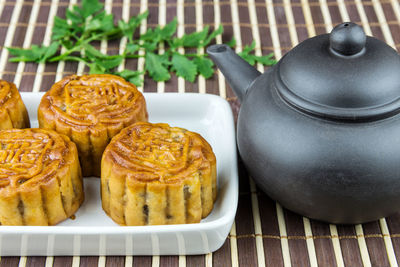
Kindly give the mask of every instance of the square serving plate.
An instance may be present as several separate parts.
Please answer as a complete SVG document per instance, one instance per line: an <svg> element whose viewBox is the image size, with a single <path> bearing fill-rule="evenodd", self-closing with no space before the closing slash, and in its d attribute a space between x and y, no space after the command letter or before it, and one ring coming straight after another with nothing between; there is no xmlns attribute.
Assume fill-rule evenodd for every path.
<svg viewBox="0 0 400 267"><path fill-rule="evenodd" d="M55 226L0 226L0 251L2 256L57 255L176 255L203 254L215 251L222 246L230 230L236 213L238 197L238 180L234 122L229 104L223 99L214 95L185 93L181 94L174 93L162 94L145 94L149 115L149 122L165 122L171 125L185 128L199 133L211 144L217 159L218 197L211 214L199 223L193 224L150 226L120 226L113 222L103 211L101 207L100 188L99 178L84 178L85 196L85 201L78 211L74 220L69 219ZM44 93L21 93L24 102L28 110L31 122L31 127L38 127L37 116L37 108Z"/></svg>

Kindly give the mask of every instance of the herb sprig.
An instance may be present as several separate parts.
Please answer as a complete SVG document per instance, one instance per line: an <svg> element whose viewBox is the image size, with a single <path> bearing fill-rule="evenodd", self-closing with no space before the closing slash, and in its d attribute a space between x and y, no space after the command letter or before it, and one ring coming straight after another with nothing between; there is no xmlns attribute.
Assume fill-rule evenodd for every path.
<svg viewBox="0 0 400 267"><path fill-rule="evenodd" d="M207 25L203 30L184 35L180 38L176 37L177 23L176 18L163 27L157 26L149 29L135 39L135 33L142 23L149 15L147 11L136 16L132 16L128 21L120 20L115 25L113 14L107 14L104 9L104 5L97 0L83 0L80 6L76 5L71 10L67 9L65 19L56 16L52 30L51 42L49 46L39 45L33 45L28 49L8 47L9 53L15 57L10 58L10 62L34 62L39 63L63 61L77 61L82 62L89 67L90 73L103 73L116 74L137 85L142 85L143 81L141 78L142 74L148 74L154 81L168 81L171 77L171 72L193 83L199 74L209 79L214 73L213 64L207 54L193 53L180 53L178 48L200 48L208 46L217 36L223 33L222 24L212 32ZM116 55L105 54L95 47L94 42L104 40L112 40L127 37L126 47L122 54ZM246 46L240 54L241 57L251 64L260 63L264 65L272 65L276 63L272 54L264 56L258 56L254 55L255 43L253 42L250 46ZM126 69L118 72L117 67L126 59L144 57L145 61L144 72ZM159 54L158 47L162 42L165 48L164 53ZM233 38L228 44L232 47L236 44Z"/></svg>

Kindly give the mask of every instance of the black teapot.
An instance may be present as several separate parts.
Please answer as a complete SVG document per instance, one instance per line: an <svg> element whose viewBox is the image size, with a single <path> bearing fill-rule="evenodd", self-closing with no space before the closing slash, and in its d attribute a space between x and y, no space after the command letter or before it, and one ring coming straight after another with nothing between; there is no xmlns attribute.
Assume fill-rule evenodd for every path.
<svg viewBox="0 0 400 267"><path fill-rule="evenodd" d="M333 223L361 223L378 219L400 210L400 57L395 50L377 39L367 36L358 25L348 22L336 26L330 34L324 34L305 40L290 51L273 67L263 74L244 61L225 45L213 45L206 50L222 72L242 103L238 118L237 141L240 154L250 175L262 190L285 207L308 217Z"/></svg>

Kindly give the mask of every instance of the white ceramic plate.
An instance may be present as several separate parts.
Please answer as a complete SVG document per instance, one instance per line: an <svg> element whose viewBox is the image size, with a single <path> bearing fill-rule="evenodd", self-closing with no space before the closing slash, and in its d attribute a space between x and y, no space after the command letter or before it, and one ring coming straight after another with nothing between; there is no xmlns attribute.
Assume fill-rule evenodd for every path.
<svg viewBox="0 0 400 267"><path fill-rule="evenodd" d="M201 254L212 252L221 247L225 240L233 223L237 207L238 195L238 184L237 161L234 125L232 113L228 103L219 96L199 94L179 94L175 93L161 94L151 94L145 94L148 109L150 122L165 122L173 126L181 127L200 133L212 146L217 158L218 184L218 197L211 214L197 224L150 226L120 226L114 223L102 210L99 189L99 178L84 178L85 201L78 211L74 220L69 219L55 226L0 226L0 251L2 256L11 255L112 255L168 255ZM37 108L43 93L21 93L22 97L27 107L30 117L32 127L37 127Z"/></svg>

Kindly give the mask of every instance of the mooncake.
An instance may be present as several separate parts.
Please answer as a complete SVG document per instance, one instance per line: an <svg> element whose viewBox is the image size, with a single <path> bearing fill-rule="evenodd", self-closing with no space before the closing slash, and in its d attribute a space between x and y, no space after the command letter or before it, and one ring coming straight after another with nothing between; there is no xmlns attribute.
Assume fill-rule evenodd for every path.
<svg viewBox="0 0 400 267"><path fill-rule="evenodd" d="M30 127L29 117L26 108L16 87L15 84L4 80L0 80L0 129L7 129L18 128L18 129Z"/></svg>
<svg viewBox="0 0 400 267"><path fill-rule="evenodd" d="M211 147L199 134L175 127L171 127L167 124L153 124L145 122L139 122L124 129L111 140L103 155L101 177L101 193L103 210L118 224L134 226L139 225L151 225L196 223L211 213L217 194L216 159Z"/></svg>
<svg viewBox="0 0 400 267"><path fill-rule="evenodd" d="M38 129L9 129L0 131L0 225L54 225L73 215L78 210L84 199L81 170L79 163L77 150L75 144L67 137L50 130Z"/></svg>
<svg viewBox="0 0 400 267"><path fill-rule="evenodd" d="M102 75L88 75L78 76L74 75L66 77L53 85L49 91L44 95L39 106L38 115L39 124L40 128L52 129L60 133L67 135L77 145L83 176L100 176L100 166L102 154L105 148L111 139L124 128L138 121L147 121L148 116L147 113L145 100L143 96L134 85L117 76L104 74Z"/></svg>

